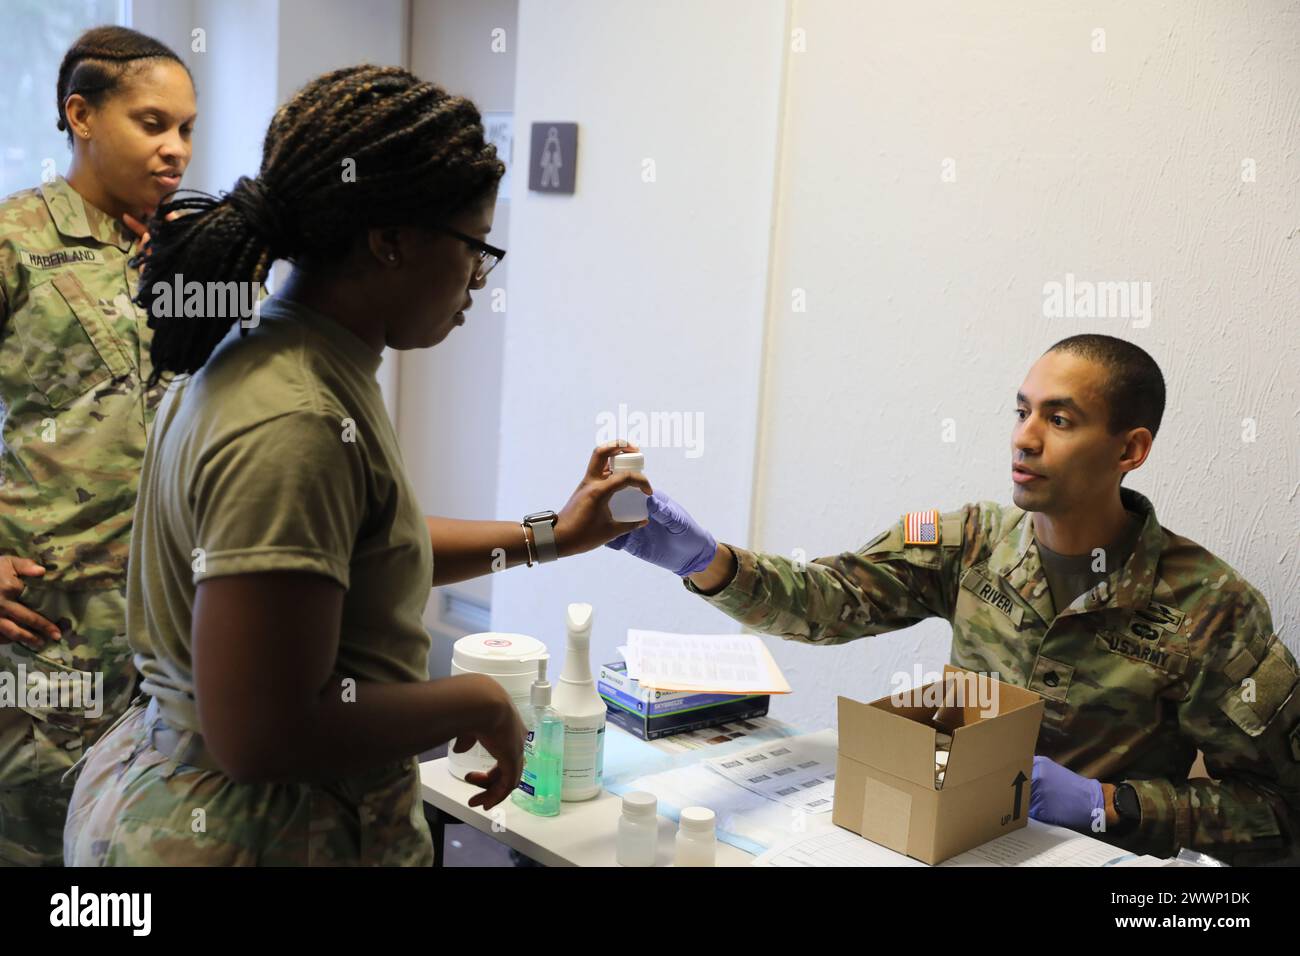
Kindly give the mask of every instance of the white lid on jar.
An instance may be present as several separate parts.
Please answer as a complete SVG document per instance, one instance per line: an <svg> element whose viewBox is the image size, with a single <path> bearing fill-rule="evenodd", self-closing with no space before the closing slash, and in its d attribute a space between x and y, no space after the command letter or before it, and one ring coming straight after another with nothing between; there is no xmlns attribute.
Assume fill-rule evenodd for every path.
<svg viewBox="0 0 1300 956"><path fill-rule="evenodd" d="M645 465L645 459L643 453L620 453L612 458L612 469L617 472L620 471L643 472Z"/></svg>
<svg viewBox="0 0 1300 956"><path fill-rule="evenodd" d="M517 675L532 678L537 672L539 659L547 657L547 648L540 640L525 634L496 632L484 632L463 636L453 646L453 659L459 668L468 672L507 676Z"/></svg>
<svg viewBox="0 0 1300 956"><path fill-rule="evenodd" d="M644 791L630 791L622 797L622 810L625 815L636 817L655 817L657 810L657 799L654 794Z"/></svg>
<svg viewBox="0 0 1300 956"><path fill-rule="evenodd" d="M687 807L681 811L680 820L681 828L688 831L705 833L714 831L715 821L715 814L711 809L700 807Z"/></svg>

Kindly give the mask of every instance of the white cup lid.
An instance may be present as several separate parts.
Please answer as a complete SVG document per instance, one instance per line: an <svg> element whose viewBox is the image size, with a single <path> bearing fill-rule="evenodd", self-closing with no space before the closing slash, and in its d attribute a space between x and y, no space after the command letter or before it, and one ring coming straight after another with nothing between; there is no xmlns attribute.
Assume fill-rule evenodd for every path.
<svg viewBox="0 0 1300 956"><path fill-rule="evenodd" d="M616 471L625 471L644 472L645 460L643 453L629 453L616 454L612 461L612 468Z"/></svg>
<svg viewBox="0 0 1300 956"><path fill-rule="evenodd" d="M654 794L644 791L631 791L622 796L622 809L631 815L639 816L655 814L657 809L657 799Z"/></svg>
<svg viewBox="0 0 1300 956"><path fill-rule="evenodd" d="M714 829L715 813L710 809L702 807L687 807L681 811L680 823L683 828L694 831L705 831Z"/></svg>
<svg viewBox="0 0 1300 956"><path fill-rule="evenodd" d="M484 632L465 636L456 641L453 648L453 659L465 671L495 674L535 674L537 670L537 659L548 655L546 647L540 640L528 635L513 633Z"/></svg>

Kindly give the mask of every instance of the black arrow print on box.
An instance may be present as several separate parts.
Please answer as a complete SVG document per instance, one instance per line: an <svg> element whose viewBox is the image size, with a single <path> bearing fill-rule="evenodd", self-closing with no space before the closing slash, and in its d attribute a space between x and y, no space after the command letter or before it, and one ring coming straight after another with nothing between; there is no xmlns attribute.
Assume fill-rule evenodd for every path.
<svg viewBox="0 0 1300 956"><path fill-rule="evenodd" d="M1022 771L1019 771L1013 783L1015 791L1014 809L1012 819L1017 819L1020 817L1022 801L1022 793L1023 785L1027 779Z"/></svg>

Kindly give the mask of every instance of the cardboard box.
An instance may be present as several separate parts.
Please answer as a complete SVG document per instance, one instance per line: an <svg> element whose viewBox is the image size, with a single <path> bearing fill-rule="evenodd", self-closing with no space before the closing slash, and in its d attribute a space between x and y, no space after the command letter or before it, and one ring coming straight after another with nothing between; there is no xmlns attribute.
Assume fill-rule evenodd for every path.
<svg viewBox="0 0 1300 956"><path fill-rule="evenodd" d="M900 703L890 695L866 705L841 696L838 700L838 753L832 822L900 853L933 865L1027 824L1033 757L1045 703L1037 693L945 664L943 679L905 693L910 699ZM936 732L946 730L954 735L942 789L936 787L934 757ZM976 678L983 682L984 698L956 693Z"/></svg>
<svg viewBox="0 0 1300 956"><path fill-rule="evenodd" d="M697 729L718 726L732 721L767 715L771 695L704 694L689 692L662 691L641 687L637 681L627 676L625 661L601 666L596 688L606 703L608 720L642 739L649 740Z"/></svg>

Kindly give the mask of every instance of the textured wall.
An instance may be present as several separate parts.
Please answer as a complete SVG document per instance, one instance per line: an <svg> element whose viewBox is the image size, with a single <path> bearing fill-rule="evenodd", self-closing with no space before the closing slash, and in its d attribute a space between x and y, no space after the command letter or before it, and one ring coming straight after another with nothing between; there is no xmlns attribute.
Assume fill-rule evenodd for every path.
<svg viewBox="0 0 1300 956"><path fill-rule="evenodd" d="M856 547L909 510L1010 498L1009 449L1016 389L1033 360L1055 340L1082 330L1123 335L1150 351L1166 372L1170 406L1149 462L1126 482L1152 499L1163 524L1221 554L1268 597L1279 632L1297 649L1300 487L1300 347L1296 339L1300 98L1300 7L1296 4L1069 4L829 2L686 4L522 2L517 87L520 133L530 119L576 119L583 124L578 196L568 199L517 194L511 225L511 306L506 338L499 515L553 503L572 483L592 412L627 400L633 407L707 412L705 454L688 462L674 450L650 455L650 476L723 539L810 557ZM608 657L628 626L731 631L734 623L683 592L675 580L605 553L494 580L493 621L555 641L563 602L583 596L597 604L597 654ZM938 668L949 656L949 626L936 621L835 649L769 641L797 692L774 703L775 714L811 726L832 726L837 693L870 699L888 691L893 672ZM1044 316L1044 283L1076 279L1150 283L1150 314L1072 320ZM660 158L660 183L648 190L626 171L646 155ZM1243 419L1253 419L1257 440L1243 441ZM952 419L956 441L942 441L944 419Z"/></svg>
<svg viewBox="0 0 1300 956"><path fill-rule="evenodd" d="M1034 359L1056 339L1084 330L1119 335L1147 348L1164 369L1170 401L1148 463L1125 482L1151 499L1164 526L1199 542L1234 566L1268 597L1277 627L1293 650L1300 648L1300 339L1297 335L1300 161L1300 5L1276 3L1052 4L795 2L793 25L806 30L806 52L788 54L775 272L756 497L756 542L770 551L804 548L810 557L858 546L905 511L988 499L1010 502L1009 451L1016 388ZM797 691L776 712L795 721L831 726L836 693L870 698L888 692L891 673L947 660L949 625L933 622L835 649L772 642ZM1069 273L1080 279L1151 282L1151 320L1044 318L1043 285ZM792 312L791 289L805 289L807 312ZM941 442L943 419L955 419L956 442ZM1243 419L1254 419L1258 439L1243 442ZM1241 181L1245 159L1255 160L1255 182ZM1105 52L1093 52L1094 28L1104 29Z"/></svg>

